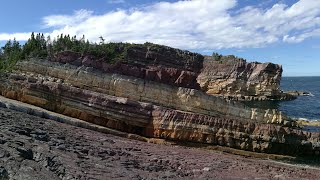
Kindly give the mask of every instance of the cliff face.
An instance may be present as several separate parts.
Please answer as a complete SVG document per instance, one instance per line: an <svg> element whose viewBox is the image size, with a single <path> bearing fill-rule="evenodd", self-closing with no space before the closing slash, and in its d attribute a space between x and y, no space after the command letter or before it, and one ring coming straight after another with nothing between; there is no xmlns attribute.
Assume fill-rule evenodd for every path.
<svg viewBox="0 0 320 180"><path fill-rule="evenodd" d="M291 96L282 94L280 90L280 82L282 73L282 69L281 65L270 63L261 63L255 62L247 63L245 60L237 58L233 56L228 56L220 57L220 59L214 59L208 56L204 59L203 69L198 77L198 82L203 90L209 94L213 95L217 95L226 97L230 99L241 100L265 100L274 99L279 100L284 99L288 99L292 98Z"/></svg>
<svg viewBox="0 0 320 180"><path fill-rule="evenodd" d="M72 65L56 63L52 63L47 61L26 61L18 64L17 68L21 71L15 74L13 73L8 77L9 81L6 79L2 86L3 91L7 92L10 87L22 86L13 91L25 90L24 85L28 90L32 88L31 84L38 85L52 86L59 88L64 86L72 88L76 88L113 96L127 98L136 101L141 101L176 109L209 115L223 115L236 117L241 119L254 120L266 123L278 123L283 124L292 122L287 117L280 112L275 110L265 110L253 108L249 108L240 103L225 100L218 97L208 95L198 90L180 87L176 87L143 79L116 74L111 74L98 71L89 67L77 67ZM42 87L36 87L31 91L36 91ZM58 91L66 93L66 89ZM53 89L55 88L49 87L46 89ZM28 93L22 93L25 95Z"/></svg>
<svg viewBox="0 0 320 180"><path fill-rule="evenodd" d="M63 63L69 63L76 66L80 66L83 65L97 69L107 73L113 73L125 75L162 83L179 87L183 87L195 89L201 89L196 79L202 68L203 60L203 56L199 54L180 50L168 47L151 44L150 46L138 45L130 47L124 52L122 52L124 58L113 60L108 57L97 59L92 55L83 55L70 51L66 51L55 54L55 56L51 58L51 61ZM109 63L110 61L114 61L113 63Z"/></svg>
<svg viewBox="0 0 320 180"><path fill-rule="evenodd" d="M130 47L125 51L123 59L113 60L109 57L105 57L97 60L93 55L83 55L70 51L66 51L55 54L50 60L55 62L68 63L77 66L86 66L95 68L107 73L115 73L157 82L175 86L202 90L208 94L222 96L226 98L240 101L263 100L276 100L293 99L294 95L284 94L280 91L280 82L282 73L282 69L281 65L270 63L260 63L256 62L248 63L244 60L231 56L223 56L218 60L213 60L212 57L204 57L199 54L152 44L148 46L138 45Z"/></svg>
<svg viewBox="0 0 320 180"><path fill-rule="evenodd" d="M147 126L147 135L149 136L184 141L188 141L225 146L249 151L267 153L298 155L311 155L319 152L319 148L317 143L319 140L319 133L312 133L304 132L300 130L280 125L260 123L255 121L246 121L224 116L209 116L193 113L170 110L159 109L154 111L153 114L152 126Z"/></svg>
<svg viewBox="0 0 320 180"><path fill-rule="evenodd" d="M305 132L295 127L295 122L288 118L279 111L271 109L266 110L255 108L249 108L240 103L209 95L200 90L189 88L196 86L196 82L187 80L183 78L177 81L178 77L171 74L162 79L163 72L177 72L180 77L184 77L182 72L187 72L193 74L193 80L197 77L201 68L201 56L183 51L179 51L165 47L153 49L136 47L127 50L128 54L124 60L111 64L102 60L94 61L90 56L67 52L59 53L49 61L45 60L37 60L23 61L18 63L15 71L8 73L0 78L0 95L31 104L56 112L92 123L126 132L135 133L143 136L204 143L226 146L250 151L272 153L289 154L296 155L318 153L319 134ZM247 72L252 69L251 75L260 72L266 72L273 67L269 66L259 68L248 68L242 72ZM150 78L148 71L155 67L155 79ZM236 69L243 67L240 63ZM250 78L253 82L254 75Z"/></svg>

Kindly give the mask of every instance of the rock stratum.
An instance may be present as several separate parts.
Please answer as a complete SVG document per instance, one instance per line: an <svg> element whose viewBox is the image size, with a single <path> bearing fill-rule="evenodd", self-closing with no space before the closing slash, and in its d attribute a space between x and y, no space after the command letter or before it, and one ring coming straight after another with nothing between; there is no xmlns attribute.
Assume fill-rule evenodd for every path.
<svg viewBox="0 0 320 180"><path fill-rule="evenodd" d="M283 69L281 65L271 63L247 62L243 59L232 56L221 56L215 58L208 56L204 57L203 69L197 79L202 89L208 94L221 96L230 99L241 101L264 100L290 100L295 98L295 95L284 93L280 90L280 83Z"/></svg>
<svg viewBox="0 0 320 180"><path fill-rule="evenodd" d="M213 179L237 179L241 178L254 179L320 179L319 168L304 166L296 166L263 159L249 158L215 151L183 147L175 145L154 144L125 138L73 126L29 115L25 113L0 108L0 179L19 179L45 180L72 179L94 179L98 180L113 179Z"/></svg>
<svg viewBox="0 0 320 180"><path fill-rule="evenodd" d="M296 123L277 110L267 109L250 108L237 102L210 95L202 91L197 81L202 74L209 71L202 62L203 57L197 54L165 47L156 49L139 47L128 50L126 59L112 64L72 52L61 52L47 60L36 59L19 62L13 72L4 74L0 79L0 95L10 98L91 123L121 131L141 135L146 137L220 145L238 149L256 152L295 155L308 155L319 154L319 133L312 133L304 131L296 127ZM273 65L267 66L263 72L268 77L267 69L272 69ZM272 84L264 92L274 89L276 84ZM269 82L276 83L276 79Z"/></svg>

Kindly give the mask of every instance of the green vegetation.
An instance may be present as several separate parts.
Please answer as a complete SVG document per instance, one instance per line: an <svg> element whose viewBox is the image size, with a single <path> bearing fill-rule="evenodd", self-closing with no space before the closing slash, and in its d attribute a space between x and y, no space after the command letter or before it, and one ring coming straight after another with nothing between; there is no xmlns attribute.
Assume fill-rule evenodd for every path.
<svg viewBox="0 0 320 180"><path fill-rule="evenodd" d="M47 37L43 34L37 33L39 34L32 33L29 39L22 45L17 41L15 40L9 40L0 50L0 71L10 71L18 61L28 59L34 58L41 59L52 59L58 52L69 51L75 52L80 54L83 56L91 56L98 61L101 61L112 64L124 60L127 56L128 49L135 47L136 49L149 47L148 48L155 51L159 50L159 53L163 53L163 51L167 51L171 48L161 45L153 44L154 43L147 42L143 44L119 43L109 42L111 43L105 43L105 39L103 37L99 37L101 42L97 43L90 43L83 35L80 39L75 36L66 35L62 34L56 37L52 38L49 36ZM183 58L184 54L185 56L184 51L177 51L177 57L180 56Z"/></svg>
<svg viewBox="0 0 320 180"><path fill-rule="evenodd" d="M4 69L11 69L17 61L19 59L22 57L22 50L21 46L17 40L16 42L15 38L13 41L10 40L1 48L0 53L0 71L2 71Z"/></svg>
<svg viewBox="0 0 320 180"><path fill-rule="evenodd" d="M45 38L44 34L36 34L32 33L30 38L26 41L24 45L20 45L18 41L14 40L10 40L1 48L0 53L0 71L11 70L16 63L20 60L32 58L46 59L47 58L53 57L55 53L63 51L71 51L80 53L83 55L91 55L98 59L105 61L109 63L114 63L120 60L123 60L126 56L127 49L134 46L137 46L137 44L123 43L104 43L105 40L101 36L99 44L95 43L90 43L84 36L78 39L76 36L70 37L70 35L64 35L62 34L53 39L49 36ZM145 45L149 45L152 43L145 43Z"/></svg>
<svg viewBox="0 0 320 180"><path fill-rule="evenodd" d="M232 55L228 55L224 56L220 54L214 52L211 57L212 57L213 62L214 61L218 61L221 64L226 64L230 63L233 64L233 61L244 60L245 60L245 59L237 57L237 56Z"/></svg>
<svg viewBox="0 0 320 180"><path fill-rule="evenodd" d="M215 61L220 61L222 57L222 55L214 52L212 55L212 59Z"/></svg>

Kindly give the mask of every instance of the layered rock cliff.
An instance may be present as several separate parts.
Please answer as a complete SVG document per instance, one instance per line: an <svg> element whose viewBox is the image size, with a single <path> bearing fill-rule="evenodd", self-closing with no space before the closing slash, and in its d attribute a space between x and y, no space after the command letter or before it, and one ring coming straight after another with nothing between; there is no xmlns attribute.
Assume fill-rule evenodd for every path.
<svg viewBox="0 0 320 180"><path fill-rule="evenodd" d="M206 56L203 65L203 69L197 79L202 89L209 94L222 96L231 99L243 101L249 100L278 100L291 99L295 97L288 94L283 94L280 89L280 83L282 72L282 67L283 66L271 63L246 62L246 60L232 56L225 56L218 55L214 56Z"/></svg>
<svg viewBox="0 0 320 180"><path fill-rule="evenodd" d="M258 152L289 154L293 155L318 153L319 134L306 132L296 127L295 122L277 110L267 109L250 108L240 103L209 95L197 89L196 78L202 68L202 56L197 54L165 47L158 48L135 48L127 50L128 54L125 59L113 63L91 59L87 56L69 52L59 53L49 60L36 60L22 61L17 64L15 71L6 74L0 78L0 95L31 104L56 112L95 124L127 132L134 133L148 137L153 137L183 141L197 142L224 146ZM193 74L191 80L184 77L185 73ZM149 70L154 68L154 76L149 76Z"/></svg>
<svg viewBox="0 0 320 180"><path fill-rule="evenodd" d="M83 65L88 67L92 67L107 73L113 73L125 75L162 83L180 87L199 89L200 87L196 80L202 68L203 60L203 56L199 54L158 45L152 44L147 45L133 45L123 50L120 46L115 49L119 49L118 56L125 56L120 58L104 57L98 60L94 55L88 54L82 54L70 51L65 51L57 53L49 60L62 63L68 63L77 66Z"/></svg>

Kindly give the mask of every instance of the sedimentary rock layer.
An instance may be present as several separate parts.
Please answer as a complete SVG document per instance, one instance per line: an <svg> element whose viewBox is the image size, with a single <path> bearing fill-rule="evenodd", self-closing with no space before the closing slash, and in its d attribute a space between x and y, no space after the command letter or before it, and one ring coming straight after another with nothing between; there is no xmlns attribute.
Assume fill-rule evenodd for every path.
<svg viewBox="0 0 320 180"><path fill-rule="evenodd" d="M232 56L224 56L217 59L207 56L204 61L203 69L198 77L198 82L203 90L209 94L222 96L237 100L267 100L274 99L278 100L295 98L288 94L283 94L280 90L280 83L282 72L282 66L277 64L269 63L247 62L243 59Z"/></svg>
<svg viewBox="0 0 320 180"><path fill-rule="evenodd" d="M0 79L0 93L4 96L41 107L56 112L87 121L96 124L122 131L139 134L148 137L156 137L168 139L212 144L258 152L292 154L310 154L318 152L318 145L319 135L315 133L311 134L292 127L283 127L283 125L294 126L294 123L275 110L264 110L246 107L242 104L207 95L199 90L172 86L142 79L116 74L107 73L88 67L78 67L73 65L56 63L45 61L34 60L21 62L17 66L17 71L10 73Z"/></svg>
<svg viewBox="0 0 320 180"><path fill-rule="evenodd" d="M290 119L288 118L280 112L275 110L265 110L254 108L249 108L240 103L225 100L214 96L210 96L198 90L171 86L164 84L137 78L115 74L100 72L95 69L86 67L78 67L66 64L62 65L58 63L53 63L46 61L25 61L17 64L17 69L23 72L31 72L42 76L39 80L35 80L35 84L45 80L50 81L55 81L56 84L63 84L81 89L86 89L92 91L114 96L127 98L131 100L152 103L170 108L213 116L219 115L235 117L242 119L253 120L266 123L267 122L271 123L290 124ZM14 82L20 80L19 73L17 78L13 74L10 79ZM31 83L18 83L19 84L26 84ZM6 86L1 89L7 88L9 86ZM29 77L34 79L36 77Z"/></svg>
<svg viewBox="0 0 320 180"><path fill-rule="evenodd" d="M311 133L302 131L302 130L289 127L284 127L280 125L258 123L251 121L241 121L237 119L223 117L215 117L166 109L158 109L153 112L153 118L151 126L148 126L146 131L148 136L184 141L188 141L225 146L245 150L256 152L298 155L311 155L319 153L319 143L318 145L320 134L318 133Z"/></svg>
<svg viewBox="0 0 320 180"><path fill-rule="evenodd" d="M99 59L92 55L86 55L70 51L66 51L55 54L55 56L50 58L51 61L72 64L78 66L82 65L95 68L107 73L115 73L139 78L171 85L181 87L200 89L200 87L197 81L197 77L201 70L204 57L199 54L172 48L170 47L151 44L147 45L135 45L128 48L122 52L124 55L123 59L110 59L110 57L106 57ZM117 54L121 54L119 51Z"/></svg>
<svg viewBox="0 0 320 180"><path fill-rule="evenodd" d="M270 160L250 158L214 151L183 147L175 145L173 146L160 145L133 140L76 127L36 117L10 110L0 108L0 179L17 179L48 180L71 179L93 179L100 180L111 179L213 179L217 180L232 179L275 179L284 178L292 180L309 179L320 179L319 169L305 165L296 166L291 164L280 163ZM280 156L266 155L268 157L278 157Z"/></svg>
<svg viewBox="0 0 320 180"><path fill-rule="evenodd" d="M282 93L280 90L280 81L282 73L282 69L281 65L270 63L262 63L254 62L248 63L243 59L232 56L220 56L215 58L207 56L205 57L199 54L158 45L152 44L146 44L142 45L133 45L124 49L120 47L114 49L115 53L122 58L109 57L97 58L93 55L87 54L82 54L71 51L66 51L60 52L49 58L50 61L64 63L68 63L77 66L82 66L92 67L108 73L115 73L162 83L179 87L183 87L195 89L201 89L205 92L212 95L218 95L229 99L245 101L258 100L273 100L294 99L295 97L289 94Z"/></svg>

